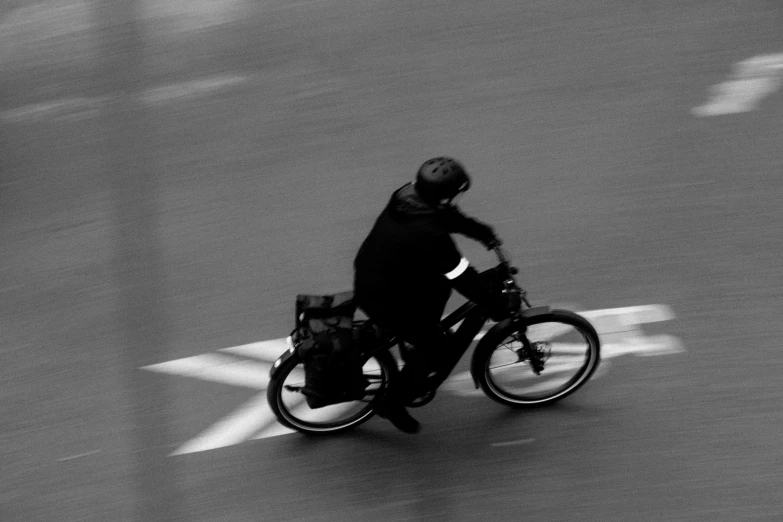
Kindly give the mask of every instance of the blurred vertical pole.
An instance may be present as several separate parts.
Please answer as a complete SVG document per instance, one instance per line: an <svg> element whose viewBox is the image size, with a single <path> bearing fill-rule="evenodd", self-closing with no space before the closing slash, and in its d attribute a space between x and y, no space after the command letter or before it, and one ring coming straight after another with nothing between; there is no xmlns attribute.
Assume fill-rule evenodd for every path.
<svg viewBox="0 0 783 522"><path fill-rule="evenodd" d="M160 352L166 345L166 312L163 302L164 271L158 226L159 210L156 203L156 165L149 116L140 99L145 86L144 47L139 0L99 0L96 6L101 57L96 67L98 86L109 99L102 124L102 154L106 160L106 176L113 195L114 209L114 248L113 269L118 290L117 323L124 358L120 363L123 367L132 434L130 450L135 511L132 518L141 522L182 520L172 460L165 457L173 448L168 432L170 421L165 412L169 409L166 382L139 367L160 361Z"/></svg>

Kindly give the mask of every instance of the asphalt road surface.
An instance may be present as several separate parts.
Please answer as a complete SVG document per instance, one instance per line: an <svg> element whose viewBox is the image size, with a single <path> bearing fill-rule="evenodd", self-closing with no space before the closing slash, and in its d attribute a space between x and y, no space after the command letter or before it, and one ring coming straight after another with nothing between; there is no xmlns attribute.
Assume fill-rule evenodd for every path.
<svg viewBox="0 0 783 522"><path fill-rule="evenodd" d="M308 521L639 520L692 521L783 520L782 385L783 95L780 91L783 5L762 0L574 1L299 1L95 2L0 2L0 521ZM420 162L438 153L460 157L474 175L474 187L462 202L466 211L494 224L514 256L532 301L586 311L657 305L674 316L632 327L647 339L666 339L664 350L643 352L616 327L603 330L612 346L599 376L561 404L536 411L509 411L454 381L431 404L414 412L424 425L419 436L403 435L378 418L345 436L315 440L295 434L251 435L219 448L176 452L259 395L258 389L147 369L154 365L285 336L292 327L294 295L349 289L353 255L392 190L410 179ZM477 245L459 241L476 266L489 267L493 259ZM739 61L769 55L766 65L734 69Z"/></svg>

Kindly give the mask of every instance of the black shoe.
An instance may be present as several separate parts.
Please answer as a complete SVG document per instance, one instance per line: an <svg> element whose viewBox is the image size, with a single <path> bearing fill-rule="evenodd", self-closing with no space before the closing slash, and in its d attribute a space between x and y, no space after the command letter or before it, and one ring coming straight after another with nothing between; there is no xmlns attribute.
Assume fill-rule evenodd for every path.
<svg viewBox="0 0 783 522"><path fill-rule="evenodd" d="M414 434L420 431L420 423L410 415L404 406L398 403L386 402L378 406L376 413L380 416L390 421L396 428L405 433Z"/></svg>

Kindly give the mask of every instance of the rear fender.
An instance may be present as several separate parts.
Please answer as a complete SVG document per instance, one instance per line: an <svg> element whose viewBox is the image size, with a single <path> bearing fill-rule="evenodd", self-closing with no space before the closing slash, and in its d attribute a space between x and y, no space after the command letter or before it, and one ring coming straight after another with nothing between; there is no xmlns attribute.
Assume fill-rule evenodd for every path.
<svg viewBox="0 0 783 522"><path fill-rule="evenodd" d="M273 364L271 368L269 373L270 379L274 376L280 366L287 360L291 357L294 356L297 350L294 344L291 335L285 340L288 348L285 352L283 352Z"/></svg>
<svg viewBox="0 0 783 522"><path fill-rule="evenodd" d="M512 332L521 329L525 329L526 319L532 317L549 313L551 308L547 306L537 306L525 310L517 317L506 319L495 324L481 339L474 350L471 361L470 371L474 384L475 388L479 388L479 382L478 378L484 370L484 364L486 359L494 348Z"/></svg>

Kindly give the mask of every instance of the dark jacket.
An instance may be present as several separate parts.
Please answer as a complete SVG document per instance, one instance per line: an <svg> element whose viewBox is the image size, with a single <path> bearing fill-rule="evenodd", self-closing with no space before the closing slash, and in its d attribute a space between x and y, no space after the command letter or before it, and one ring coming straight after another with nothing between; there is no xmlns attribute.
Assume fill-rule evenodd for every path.
<svg viewBox="0 0 783 522"><path fill-rule="evenodd" d="M452 285L445 275L459 266L463 258L449 234L461 233L477 239L486 226L461 214L455 207L432 207L420 199L410 183L394 193L359 250L354 263L355 272L354 287L357 303L368 315L394 322L401 321L433 325L440 320L451 293Z"/></svg>

